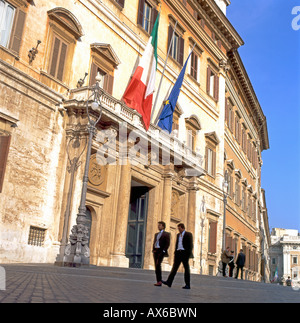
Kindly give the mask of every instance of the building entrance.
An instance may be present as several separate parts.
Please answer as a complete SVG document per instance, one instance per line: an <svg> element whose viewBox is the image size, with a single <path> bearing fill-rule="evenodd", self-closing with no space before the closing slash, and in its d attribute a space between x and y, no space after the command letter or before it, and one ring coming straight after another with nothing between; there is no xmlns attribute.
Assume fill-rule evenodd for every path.
<svg viewBox="0 0 300 323"><path fill-rule="evenodd" d="M149 188L147 187L139 186L137 187L132 187L130 200L128 220L127 234L126 255L129 259L129 268L143 268L144 256L145 242L146 230L148 207L148 198Z"/></svg>

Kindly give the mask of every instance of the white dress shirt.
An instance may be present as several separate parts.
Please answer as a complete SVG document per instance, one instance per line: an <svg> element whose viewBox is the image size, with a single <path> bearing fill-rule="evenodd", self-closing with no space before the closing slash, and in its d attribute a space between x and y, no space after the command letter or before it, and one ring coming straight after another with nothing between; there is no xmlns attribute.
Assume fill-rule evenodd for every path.
<svg viewBox="0 0 300 323"><path fill-rule="evenodd" d="M178 244L177 250L185 250L182 243L184 234L185 234L185 230L179 235Z"/></svg>
<svg viewBox="0 0 300 323"><path fill-rule="evenodd" d="M159 238L160 239L162 235L164 230L162 230L158 233L155 245L155 248L160 248L159 242Z"/></svg>

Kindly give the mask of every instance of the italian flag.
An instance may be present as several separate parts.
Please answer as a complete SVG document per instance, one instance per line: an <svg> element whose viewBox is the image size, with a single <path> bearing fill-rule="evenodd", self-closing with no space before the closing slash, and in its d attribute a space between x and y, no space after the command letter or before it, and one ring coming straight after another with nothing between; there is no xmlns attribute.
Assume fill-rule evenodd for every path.
<svg viewBox="0 0 300 323"><path fill-rule="evenodd" d="M144 53L136 70L123 96L123 100L127 106L138 111L142 116L143 120L146 130L148 130L150 125L151 114L153 98L153 95L155 87L155 79L157 67L157 49L158 37L159 13L155 23Z"/></svg>

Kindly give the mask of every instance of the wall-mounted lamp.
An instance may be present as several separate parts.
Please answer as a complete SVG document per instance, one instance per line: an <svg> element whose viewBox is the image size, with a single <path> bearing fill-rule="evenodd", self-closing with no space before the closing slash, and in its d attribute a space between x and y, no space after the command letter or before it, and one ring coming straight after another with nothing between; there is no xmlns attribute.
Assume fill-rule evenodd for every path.
<svg viewBox="0 0 300 323"><path fill-rule="evenodd" d="M83 85L85 81L86 76L87 78L88 73L85 73L85 75L83 79L82 78L78 81L77 86L77 88L81 88Z"/></svg>
<svg viewBox="0 0 300 323"><path fill-rule="evenodd" d="M29 63L32 63L38 53L38 49L37 49L39 45L42 42L39 40L38 39L36 47L34 47L31 49L29 51L28 55L29 59Z"/></svg>

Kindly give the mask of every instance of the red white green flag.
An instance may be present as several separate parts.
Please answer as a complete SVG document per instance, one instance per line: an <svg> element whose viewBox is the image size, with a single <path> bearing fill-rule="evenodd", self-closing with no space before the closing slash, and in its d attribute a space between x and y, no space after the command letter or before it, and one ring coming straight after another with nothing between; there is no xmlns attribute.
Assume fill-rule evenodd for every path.
<svg viewBox="0 0 300 323"><path fill-rule="evenodd" d="M159 13L155 23L144 53L136 70L123 96L123 100L127 106L138 111L142 116L143 120L146 130L148 130L150 125L151 114L153 98L153 94L155 89L155 79L157 67L157 47L158 39Z"/></svg>

